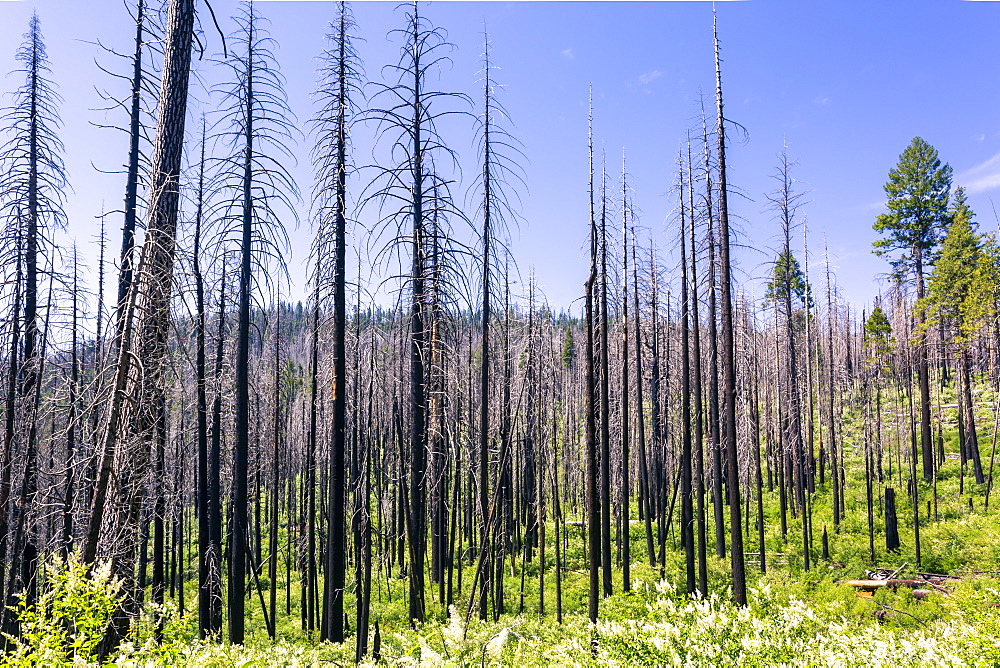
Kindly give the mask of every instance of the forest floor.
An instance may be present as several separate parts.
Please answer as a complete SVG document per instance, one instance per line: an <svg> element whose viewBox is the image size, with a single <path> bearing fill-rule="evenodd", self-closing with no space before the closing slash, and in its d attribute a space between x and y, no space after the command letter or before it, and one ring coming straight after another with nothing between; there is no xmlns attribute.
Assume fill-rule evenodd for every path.
<svg viewBox="0 0 1000 668"><path fill-rule="evenodd" d="M550 523L543 614L539 614L538 558L522 566L521 556L508 560L505 592L508 612L495 621L465 620L468 589L475 568L467 566L455 584L456 604L449 610L438 601L436 584L428 593L427 622L413 627L407 619L406 578L373 575L372 632L364 665L533 665L958 666L1000 666L1000 511L982 508L985 486L975 485L957 457L957 437L944 410L946 458L934 485L921 483L919 492L921 563L917 570L911 505L907 492L908 462L896 454L895 434L885 435L886 459L894 462L884 481L874 485L875 560L870 559L865 477L857 417L847 410L844 430L845 514L834 528L829 479L812 496L813 562L807 571L802 555L802 520L789 514L782 534L778 490L764 491L767 573L761 573L757 561L756 499L751 500L746 539L749 606L741 608L730 602L730 561L715 556L709 507L709 596L695 599L684 593L684 557L675 532L667 537L666 564L648 566L643 522L631 522L632 583L629 592L623 592L621 570L615 569L614 594L602 600L597 625L587 623L587 565L580 528L567 525L563 543L562 620L556 618L557 596ZM278 589L279 613L276 642L268 639L256 588L251 588L247 621L248 639L244 647L197 640L196 575L190 573L185 586L187 614L178 614L175 600L168 600L163 609L161 635L155 634L155 620L143 620L109 665L281 666L348 665L356 663L354 635L341 645L318 642L318 632L302 631L298 603L299 583L293 574L287 615L284 575ZM873 566L893 570L903 566L897 578L918 578L917 571L954 575L919 600L908 587L881 587L869 598L842 581L863 579ZM35 633L6 661L12 665L57 665L54 654L45 654L45 633L61 633L59 625L36 617ZM901 548L886 552L881 491L889 484L897 488ZM984 468L989 464L994 416L991 403L983 401L980 436ZM69 601L81 589L72 583L56 596ZM829 558L821 558L821 534L827 530ZM374 623L378 622L378 659L374 658ZM353 594L348 593L347 610L353 626Z"/></svg>
<svg viewBox="0 0 1000 668"><path fill-rule="evenodd" d="M837 580L863 578L865 570L822 562L807 574L792 567L774 567L765 575L750 575L749 604L745 609L732 605L725 585L729 564L711 556L712 578L719 588L704 599L690 598L673 583L684 565L675 558L666 568L676 577L663 579L645 564L637 565L630 593L619 592L601 602L599 623L590 626L586 616L587 582L585 569L570 569L564 582L564 616L558 623L551 598L544 616L537 613L537 591L526 590L525 613L503 615L498 621L465 620L465 609L455 606L448 615L439 605L429 605L428 621L414 628L406 624L405 581L396 583L393 604L384 599L380 605L379 662L369 656L361 665L588 665L897 666L1000 666L1000 579L967 574L918 601L909 588L881 588L869 599ZM193 618L175 620L174 642L135 648L130 654L138 666L144 663L224 666L265 665L349 665L354 663L354 638L341 645L316 642L316 634L300 631L294 608L290 623L279 629L279 641L269 641L259 618L247 626L256 630L245 647L185 640L194 634Z"/></svg>

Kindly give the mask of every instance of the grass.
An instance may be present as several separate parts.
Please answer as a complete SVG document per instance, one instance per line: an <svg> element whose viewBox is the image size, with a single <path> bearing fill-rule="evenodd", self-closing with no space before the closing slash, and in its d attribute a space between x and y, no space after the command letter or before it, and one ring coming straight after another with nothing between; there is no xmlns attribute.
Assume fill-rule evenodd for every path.
<svg viewBox="0 0 1000 668"><path fill-rule="evenodd" d="M711 508L708 513L710 591L705 598L692 598L677 589L684 581L684 561L673 534L668 538L666 563L654 568L645 563L644 527L637 521L630 526L633 590L623 593L620 571L615 574L615 595L601 601L599 624L590 626L585 615L589 582L581 530L567 526L562 582L563 624L555 622L556 588L552 543L547 547L545 615L538 614L538 559L525 566L524 612L520 614L520 557L506 564L507 613L497 621L464 620L473 567L465 566L455 605L450 611L435 599L436 587L428 591L426 623L412 626L408 618L405 578L373 574L373 624L380 624L380 662L392 664L615 665L1000 665L1000 581L985 574L956 581L950 594L936 591L920 602L907 590L880 589L873 599L862 598L837 580L861 578L870 566L894 568L909 563L902 576L915 570L912 516L907 488L908 464L901 473L894 463L892 485L896 487L901 548L893 553L885 551L880 486L875 489L876 555L870 560L860 419L855 405L844 408L845 516L835 528L829 481L812 495L813 565L807 572L801 552L801 518L788 517L787 534L781 535L778 491L764 492L766 551L771 557L766 575L749 565L750 607L740 609L729 602L730 563L715 556ZM194 580L185 583L188 612L182 617L171 604L162 612L163 642L156 641L156 620L147 618L115 659L119 665L346 665L354 662L354 638L341 645L318 642L318 633L301 630L297 578L287 584L279 566L277 640L268 639L256 591L251 587L247 609L247 643L241 647L197 640ZM995 511L983 512L983 489L973 483L967 469L963 487L960 463L951 457L939 469L936 488L921 481L918 487L923 572L946 573L961 570L1000 571L1000 522ZM984 389L978 396L984 408L977 414L984 467L988 466L993 424L992 393ZM957 452L954 408L944 413L946 452ZM753 498L744 542L747 553L758 550ZM828 529L830 560L819 559L822 527ZM291 585L291 615L284 614L285 587ZM353 592L347 592L346 610L354 612ZM941 395L943 405L952 402L949 387ZM546 527L550 542L555 534L552 523Z"/></svg>

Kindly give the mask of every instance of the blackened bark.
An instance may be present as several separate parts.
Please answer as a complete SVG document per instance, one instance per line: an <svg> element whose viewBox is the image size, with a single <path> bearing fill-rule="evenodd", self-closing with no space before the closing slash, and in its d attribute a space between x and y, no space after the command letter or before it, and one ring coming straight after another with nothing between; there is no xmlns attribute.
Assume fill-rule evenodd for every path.
<svg viewBox="0 0 1000 668"><path fill-rule="evenodd" d="M346 578L346 482L345 475L347 387L346 364L346 204L348 80L347 64L348 54L348 18L346 6L341 3L337 37L338 96L341 102L336 121L336 159L334 227L333 324L333 369L332 392L333 428L330 459L329 503L329 522L321 639L342 643L344 636L344 590Z"/></svg>
<svg viewBox="0 0 1000 668"><path fill-rule="evenodd" d="M601 543L599 534L600 514L598 486L598 461L596 425L597 416L594 341L594 291L597 280L597 227L594 208L592 116L591 109L589 147L590 165L590 271L585 286L585 315L587 335L585 367L586 414L585 439L587 519L589 570L588 616L591 623L597 622L600 592L599 568Z"/></svg>
<svg viewBox="0 0 1000 668"><path fill-rule="evenodd" d="M695 558L694 514L692 490L692 435L691 396L692 388L690 366L691 355L690 350L689 311L690 307L688 287L689 281L686 247L687 211L685 207L685 190L682 170L680 193L681 300L681 388L681 428L682 448L680 457L681 541L684 548L686 569L686 588L688 595L700 590L703 595L707 590L707 567L701 570L702 582L696 583ZM699 523L698 527L701 540L699 557L704 556L704 501L702 481L704 473L700 439L698 437L696 455L698 459ZM696 375L700 365L696 360ZM704 561L699 558L699 566Z"/></svg>
<svg viewBox="0 0 1000 668"><path fill-rule="evenodd" d="M730 533L733 594L737 604L743 606L747 604L742 527L737 431L737 396L731 267L726 161L725 156L726 144L718 34L715 28L716 97L718 117L719 219L720 283L723 367L724 376L723 391L724 431L723 435L727 464L728 495L730 515Z"/></svg>

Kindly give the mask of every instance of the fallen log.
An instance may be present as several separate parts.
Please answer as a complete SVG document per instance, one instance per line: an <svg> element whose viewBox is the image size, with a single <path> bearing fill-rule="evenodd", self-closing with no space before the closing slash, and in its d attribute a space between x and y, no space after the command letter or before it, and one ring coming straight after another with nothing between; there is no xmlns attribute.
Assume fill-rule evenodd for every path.
<svg viewBox="0 0 1000 668"><path fill-rule="evenodd" d="M888 576L887 580L893 579L906 568L909 564L909 562L905 562L900 566Z"/></svg>
<svg viewBox="0 0 1000 668"><path fill-rule="evenodd" d="M858 590L857 595L862 597L871 598L877 590L883 587L889 587L893 589L904 587L912 589L914 597L922 600L931 592L925 587L930 587L947 595L951 594L950 590L925 580L887 579L889 580L853 580L839 581L839 583L854 587Z"/></svg>
<svg viewBox="0 0 1000 668"><path fill-rule="evenodd" d="M876 589L887 586L891 588L906 587L913 589L925 587L930 583L924 580L888 579L886 580L853 580L839 581L839 583L863 589Z"/></svg>

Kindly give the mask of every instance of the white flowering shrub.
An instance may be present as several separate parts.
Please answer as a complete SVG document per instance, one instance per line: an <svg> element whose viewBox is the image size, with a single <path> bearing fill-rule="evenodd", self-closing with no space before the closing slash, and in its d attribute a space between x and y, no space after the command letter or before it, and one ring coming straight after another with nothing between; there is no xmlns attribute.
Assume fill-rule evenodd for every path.
<svg viewBox="0 0 1000 668"><path fill-rule="evenodd" d="M748 607L732 605L728 594L714 593L705 598L691 598L667 582L635 583L630 593L620 593L602 601L599 623L591 625L582 613L566 614L561 625L550 615L505 615L498 623L464 619L464 606L452 607L446 619L431 621L412 629L383 618L380 661L367 657L360 665L437 666L632 666L655 665L680 666L1000 666L1000 588L995 580L969 579L954 585L954 595L935 594L919 603L906 591L881 590L874 600L857 598L850 589L821 578L812 581L774 576L750 589ZM95 650L120 599L120 586L104 566L90 573L72 557L68 563L47 566L39 606L19 608L23 636L14 643L3 665L96 666ZM321 643L295 631L274 643L258 632L243 647L196 639L193 612L183 617L170 602L162 606L147 605L141 618L133 620L130 633L104 665L128 667L163 666L306 666L349 665L354 662L354 638L342 644Z"/></svg>
<svg viewBox="0 0 1000 668"><path fill-rule="evenodd" d="M418 630L418 635L393 634L388 642L383 638L383 658L400 665L440 666L445 665L490 664L501 661L510 638L517 637L516 628L523 624L523 619L510 626L474 622L470 628L465 625L462 612L451 606L447 623L441 624L428 623Z"/></svg>
<svg viewBox="0 0 1000 668"><path fill-rule="evenodd" d="M952 626L921 631L893 629L873 624L865 625L842 618L831 620L794 596L783 602L777 601L767 587L750 590L750 605L745 608L736 607L716 594L705 599L682 602L662 596L650 603L649 618L597 623L597 662L624 665L735 665L758 666L794 665L847 666L966 666L961 656L955 652L956 637Z"/></svg>
<svg viewBox="0 0 1000 668"><path fill-rule="evenodd" d="M394 634L390 647L383 646L383 660L392 665L442 665L733 666L984 666L1000 665L1000 639L988 630L1000 624L1000 616L994 615L987 620L969 617L960 605L949 618L925 623L901 614L879 623L873 615L875 604L864 602L866 613L860 616L851 591L843 591L844 599L832 598L808 603L800 596L774 592L766 583L750 590L750 606L743 608L733 605L726 596L714 594L704 599L690 599L667 582L637 587L634 593L617 595L603 602L601 622L591 626L582 615L569 615L562 626L529 614L497 625L473 621L468 630L454 611L446 624L429 624L409 634ZM993 595L983 591L981 598Z"/></svg>
<svg viewBox="0 0 1000 668"><path fill-rule="evenodd" d="M88 574L88 567L71 554L65 563L57 559L42 567L38 599L33 606L27 606L22 595L17 611L20 628L19 637L7 636L13 648L4 659L4 665L19 666L69 666L90 665L95 659L97 647L103 638L110 618L119 603L121 583L112 577L109 563L98 565Z"/></svg>

